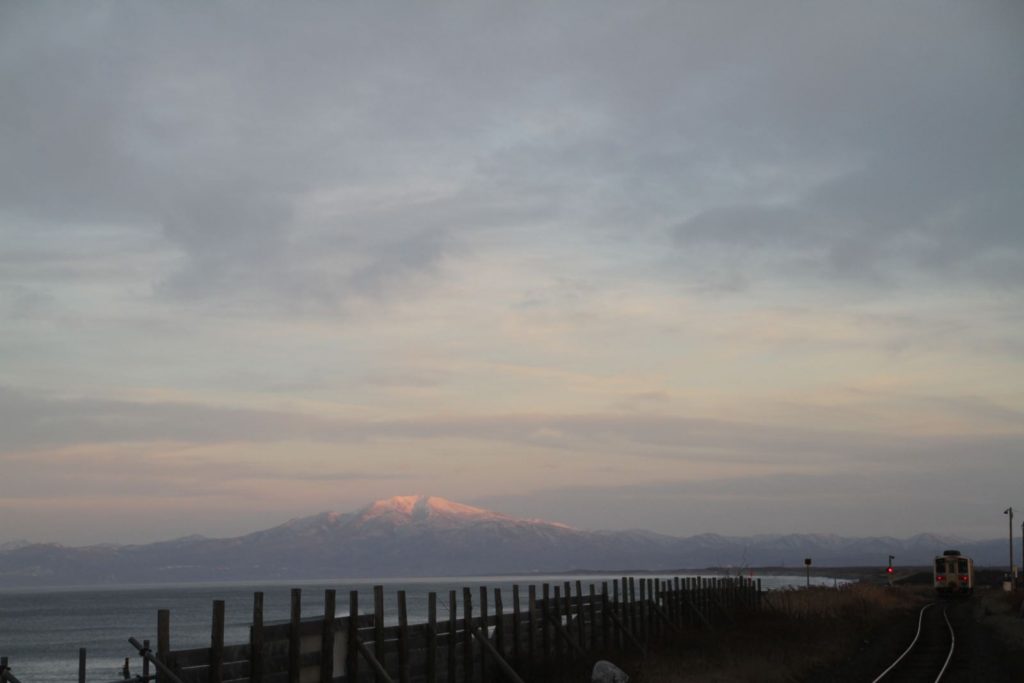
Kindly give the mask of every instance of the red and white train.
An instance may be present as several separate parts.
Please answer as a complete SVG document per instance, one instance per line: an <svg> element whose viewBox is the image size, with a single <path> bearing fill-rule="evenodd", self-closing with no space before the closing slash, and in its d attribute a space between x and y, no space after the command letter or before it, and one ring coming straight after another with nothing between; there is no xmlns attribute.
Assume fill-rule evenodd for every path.
<svg viewBox="0 0 1024 683"><path fill-rule="evenodd" d="M937 593L949 595L969 595L973 593L975 580L974 571L974 563L972 559L964 556L957 550L945 550L942 555L935 558L934 565L933 585Z"/></svg>

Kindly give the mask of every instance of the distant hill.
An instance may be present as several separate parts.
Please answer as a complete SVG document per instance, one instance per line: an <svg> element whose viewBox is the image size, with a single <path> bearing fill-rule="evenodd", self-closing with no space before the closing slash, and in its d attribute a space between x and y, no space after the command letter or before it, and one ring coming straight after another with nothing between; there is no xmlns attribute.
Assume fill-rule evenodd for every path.
<svg viewBox="0 0 1024 683"><path fill-rule="evenodd" d="M152 544L73 547L21 542L0 548L0 586L121 584L225 580L250 580L477 575L567 571L577 569L620 571L759 566L802 566L803 557L812 557L816 566L883 566L891 553L901 565L926 564L945 548L955 547L982 564L998 564L1005 559L1006 541L966 542L924 534L905 539L802 534L731 537L708 534L680 538L643 531L585 531L546 521L516 518L434 497L404 496L378 501L352 513L329 512L291 520L277 527L234 538L187 537Z"/></svg>

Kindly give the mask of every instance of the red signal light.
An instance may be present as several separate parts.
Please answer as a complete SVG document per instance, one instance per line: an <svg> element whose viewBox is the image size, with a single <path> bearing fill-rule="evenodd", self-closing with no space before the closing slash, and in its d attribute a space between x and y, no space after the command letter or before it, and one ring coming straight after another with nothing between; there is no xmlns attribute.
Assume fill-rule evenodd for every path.
<svg viewBox="0 0 1024 683"><path fill-rule="evenodd" d="M887 568L887 573L892 574L894 573L894 570L891 566Z"/></svg>

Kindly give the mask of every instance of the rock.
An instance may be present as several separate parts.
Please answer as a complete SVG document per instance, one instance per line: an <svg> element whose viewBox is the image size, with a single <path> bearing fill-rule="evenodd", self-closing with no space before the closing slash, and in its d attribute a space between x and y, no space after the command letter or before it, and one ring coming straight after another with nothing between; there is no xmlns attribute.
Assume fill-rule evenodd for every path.
<svg viewBox="0 0 1024 683"><path fill-rule="evenodd" d="M595 664L592 674L591 683L627 683L629 679L627 674L609 661L601 660Z"/></svg>

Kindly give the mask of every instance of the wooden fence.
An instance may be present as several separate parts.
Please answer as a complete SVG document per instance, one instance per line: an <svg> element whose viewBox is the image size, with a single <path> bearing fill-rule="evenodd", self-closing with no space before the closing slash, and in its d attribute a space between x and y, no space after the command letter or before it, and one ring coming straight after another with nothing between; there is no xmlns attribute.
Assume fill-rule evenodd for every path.
<svg viewBox="0 0 1024 683"><path fill-rule="evenodd" d="M362 604L358 590L349 593L348 616L336 617L336 591L325 591L323 616L302 618L300 589L291 591L291 615L287 623L263 623L263 593L255 592L249 642L233 645L224 643L224 601L214 601L210 647L182 650L172 650L170 612L159 610L155 660L158 681L170 683L364 683L471 683L493 681L544 681L562 669L622 650L645 653L649 647L686 637L695 629L712 629L760 608L761 582L738 578L624 578L584 586L582 581L512 587L510 596L484 586L448 592L444 615L439 612L439 595L429 592L426 623L409 624L405 591L397 591L397 625L385 626L383 586L375 586L368 613L361 613Z"/></svg>

